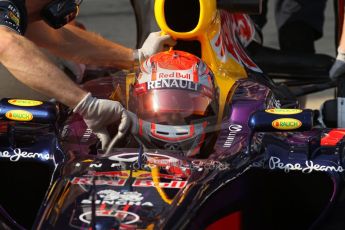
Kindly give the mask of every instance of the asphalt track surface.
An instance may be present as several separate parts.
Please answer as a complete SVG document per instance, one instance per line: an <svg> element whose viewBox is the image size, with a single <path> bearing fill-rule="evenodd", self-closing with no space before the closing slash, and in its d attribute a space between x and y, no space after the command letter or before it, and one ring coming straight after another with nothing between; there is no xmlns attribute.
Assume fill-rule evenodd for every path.
<svg viewBox="0 0 345 230"><path fill-rule="evenodd" d="M84 24L88 30L96 32L100 34L106 38L129 47L135 47L136 36L135 21L133 12L129 2L129 0L84 0L78 20ZM4 68L0 68L0 98L7 97L13 97L37 99L44 100L48 98L30 89L18 81L7 72ZM334 25L333 2L328 0L326 12L325 11L326 20L324 28L324 36L316 44L317 53L323 53L335 56L334 36ZM274 14L273 10L274 1L271 0L269 4L268 23L264 29L264 36L265 34L264 45L272 47L278 47L276 32L276 27L274 21ZM332 97L333 93L333 90L327 90L310 96L308 97L306 106L312 108L319 108L320 104L326 99Z"/></svg>

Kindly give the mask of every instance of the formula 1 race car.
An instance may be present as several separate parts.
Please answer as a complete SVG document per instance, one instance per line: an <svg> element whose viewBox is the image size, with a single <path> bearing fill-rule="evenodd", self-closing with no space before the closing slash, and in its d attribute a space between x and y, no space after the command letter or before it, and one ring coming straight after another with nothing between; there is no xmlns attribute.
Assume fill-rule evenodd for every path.
<svg viewBox="0 0 345 230"><path fill-rule="evenodd" d="M85 82L83 87L97 97L120 101L128 110L131 122L131 129L124 139L114 139L106 150L102 150L99 140L86 125L81 117L59 103L7 98L0 100L0 171L2 176L0 195L0 229L261 229L344 229L344 129L328 128L319 120L318 111L300 108L297 100L288 88L277 84L265 74L247 54L243 46L254 38L255 29L248 16L242 12L252 13L260 8L259 1L228 1L192 0L188 1L172 0L155 0L155 15L161 29L178 40L177 46L172 50L154 55L143 62L140 71L128 72L122 71ZM117 134L117 123L108 128L110 133Z"/></svg>

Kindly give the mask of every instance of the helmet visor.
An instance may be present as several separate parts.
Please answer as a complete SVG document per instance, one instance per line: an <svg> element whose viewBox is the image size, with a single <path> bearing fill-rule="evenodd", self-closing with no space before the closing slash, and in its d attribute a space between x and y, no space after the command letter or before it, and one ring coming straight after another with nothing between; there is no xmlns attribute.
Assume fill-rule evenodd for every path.
<svg viewBox="0 0 345 230"><path fill-rule="evenodd" d="M215 114L211 106L212 98L201 93L188 90L174 89L165 90L159 89L151 90L145 93L138 95L138 106L137 111L140 118L147 121L158 124L171 125L189 125L195 120L201 119Z"/></svg>

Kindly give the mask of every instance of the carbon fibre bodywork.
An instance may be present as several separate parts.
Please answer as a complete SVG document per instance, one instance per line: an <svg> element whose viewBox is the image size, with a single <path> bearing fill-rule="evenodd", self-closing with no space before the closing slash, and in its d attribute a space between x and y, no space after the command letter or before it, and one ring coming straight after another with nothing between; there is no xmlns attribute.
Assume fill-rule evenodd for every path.
<svg viewBox="0 0 345 230"><path fill-rule="evenodd" d="M77 114L69 116L67 120L56 129L56 125L9 121L3 122L0 160L2 165L3 175L11 175L9 180L0 182L8 189L2 189L2 204L17 222L28 227L31 220L25 213L34 214L40 199L45 198L35 222L33 229L100 229L155 228L160 229L205 228L228 214L240 211L242 227L246 229L257 228L278 228L286 215L278 215L275 209L284 212L288 209L296 221L289 222L286 227L298 225L308 228L313 225L320 226L323 220L327 221L337 215L326 216L341 206L340 202L343 180L343 130L317 129L301 132L262 132L252 133L249 123L256 111L275 107L279 102L279 98L275 98L271 88L252 79L238 81L229 94L223 120L212 153L205 155L204 159L188 158L181 155L163 150L154 150L146 152L134 145L130 148L115 149L112 153L106 156L98 149L99 144L97 139L87 128L81 117ZM108 98L114 86L121 85L122 78L117 76L103 78L88 82L85 87L99 97ZM29 191L36 184L37 188L35 200L28 198ZM264 215L260 210L267 210L271 216ZM296 212L294 205L299 205L303 203ZM2 218L12 223L3 213ZM49 114L52 110L41 109ZM22 207L22 212L17 210Z"/></svg>

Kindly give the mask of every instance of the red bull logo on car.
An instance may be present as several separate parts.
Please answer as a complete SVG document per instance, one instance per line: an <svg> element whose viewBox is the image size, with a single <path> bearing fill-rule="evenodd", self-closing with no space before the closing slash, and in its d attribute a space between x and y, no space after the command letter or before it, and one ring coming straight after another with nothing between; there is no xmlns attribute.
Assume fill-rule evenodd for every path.
<svg viewBox="0 0 345 230"><path fill-rule="evenodd" d="M274 128L280 130L293 130L297 129L302 126L302 122L296 119L292 118L280 118L282 119L277 119L272 122L273 129Z"/></svg>
<svg viewBox="0 0 345 230"><path fill-rule="evenodd" d="M9 120L20 121L31 121L33 119L33 115L29 112L24 110L10 110L5 114L6 118L11 119Z"/></svg>

